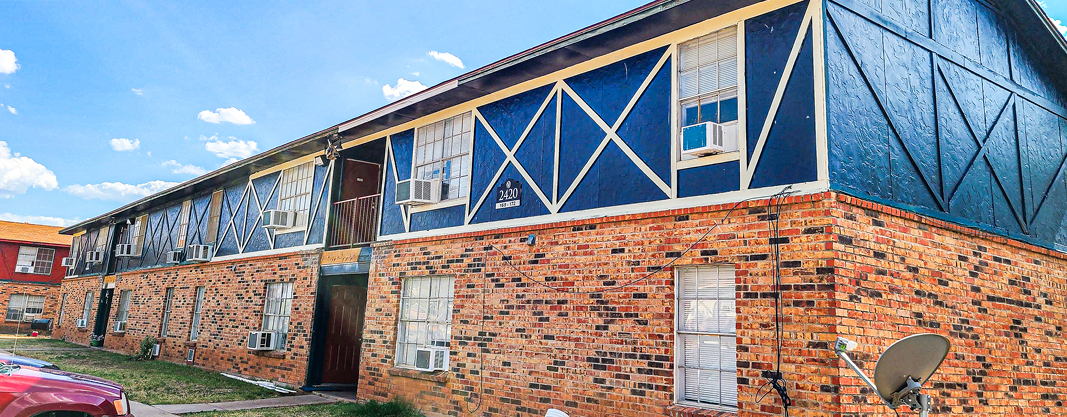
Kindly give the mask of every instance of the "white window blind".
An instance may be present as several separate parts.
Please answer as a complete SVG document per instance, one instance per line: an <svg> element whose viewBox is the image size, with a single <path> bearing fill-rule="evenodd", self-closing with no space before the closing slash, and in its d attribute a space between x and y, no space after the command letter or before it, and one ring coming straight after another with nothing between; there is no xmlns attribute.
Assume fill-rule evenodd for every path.
<svg viewBox="0 0 1067 417"><path fill-rule="evenodd" d="M81 318L83 320L87 323L89 322L90 316L92 309L93 299L93 295L92 291L87 291L85 296L82 315Z"/></svg>
<svg viewBox="0 0 1067 417"><path fill-rule="evenodd" d="M37 295L14 294L9 297L8 307L6 316L6 320L13 321L21 321L25 318L34 318L43 313L43 309L46 297Z"/></svg>
<svg viewBox="0 0 1067 417"><path fill-rule="evenodd" d="M196 287L195 301L190 329L190 341L197 341L199 334L202 309L204 300L205 290L205 286Z"/></svg>
<svg viewBox="0 0 1067 417"><path fill-rule="evenodd" d="M123 290L120 294L120 299L119 308L116 319L117 322L124 322L128 320L129 311L132 291L130 290Z"/></svg>
<svg viewBox="0 0 1067 417"><path fill-rule="evenodd" d="M468 180L471 170L470 150L473 124L471 113L465 113L417 129L414 151L413 178L427 180L440 178L442 183L441 199L445 200L466 197L468 193Z"/></svg>
<svg viewBox="0 0 1067 417"><path fill-rule="evenodd" d="M65 306L67 298L67 294L63 293L61 297L61 305L59 310L59 314L56 325L62 325L65 315Z"/></svg>
<svg viewBox="0 0 1067 417"><path fill-rule="evenodd" d="M311 161L285 170L281 173L281 181L279 185L279 197L278 210L292 211L296 213L294 226L291 231L302 230L307 225L311 202L314 173L314 167Z"/></svg>
<svg viewBox="0 0 1067 417"><path fill-rule="evenodd" d="M678 268L677 299L676 349L678 353L676 382L677 400L682 403L718 405L732 407L737 407L736 328L736 314L735 275L733 266L704 266Z"/></svg>
<svg viewBox="0 0 1067 417"><path fill-rule="evenodd" d="M736 88L738 81L737 46L737 34L736 27L731 27L687 42L680 45L679 80L680 98L684 99L729 88Z"/></svg>
<svg viewBox="0 0 1067 417"><path fill-rule="evenodd" d="M160 333L161 337L167 337L168 333L169 321L171 316L172 310L172 305L174 293L174 287L166 288L165 296L165 300L163 316L161 325L161 329Z"/></svg>
<svg viewBox="0 0 1067 417"><path fill-rule="evenodd" d="M188 228L190 219L191 206L192 200L187 200L182 203L180 214L179 212L178 234L175 247L177 249L181 249L185 247L186 240L188 232Z"/></svg>
<svg viewBox="0 0 1067 417"><path fill-rule="evenodd" d="M404 280L401 296L400 319L398 330L396 360L396 366L415 367L416 349L420 347L450 347L452 314L454 293L454 277L434 276L409 278Z"/></svg>
<svg viewBox="0 0 1067 417"><path fill-rule="evenodd" d="M273 331L287 334L292 305L293 293L293 282L285 282L283 283L272 283L268 284L267 288L262 327L262 331Z"/></svg>

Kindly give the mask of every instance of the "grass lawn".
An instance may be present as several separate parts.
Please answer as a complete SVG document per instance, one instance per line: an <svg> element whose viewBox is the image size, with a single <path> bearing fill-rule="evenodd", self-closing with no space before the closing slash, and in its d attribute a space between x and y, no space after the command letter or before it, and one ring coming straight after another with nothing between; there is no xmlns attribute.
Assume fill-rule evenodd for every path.
<svg viewBox="0 0 1067 417"><path fill-rule="evenodd" d="M76 350L17 350L16 354L52 362L65 371L87 374L114 381L124 386L131 400L153 405L167 404L204 403L265 398L279 396L276 392L225 377L219 374L188 366L161 361L131 361L128 356L95 349L80 349ZM29 349L56 348L77 348L82 346L58 340L19 337L17 347ZM0 349L10 350L15 340L9 336L0 336Z"/></svg>
<svg viewBox="0 0 1067 417"><path fill-rule="evenodd" d="M423 415L407 404L395 400L387 403L369 402L365 404L343 403L316 405L238 411L198 413L187 415L191 417L288 417L292 416L313 417L333 417L337 416L356 417L423 417Z"/></svg>

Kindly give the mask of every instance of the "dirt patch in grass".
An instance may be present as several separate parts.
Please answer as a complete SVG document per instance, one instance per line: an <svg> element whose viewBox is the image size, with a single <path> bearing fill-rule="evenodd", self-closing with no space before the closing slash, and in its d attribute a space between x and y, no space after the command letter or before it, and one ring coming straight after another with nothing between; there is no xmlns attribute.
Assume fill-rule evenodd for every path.
<svg viewBox="0 0 1067 417"><path fill-rule="evenodd" d="M213 412L190 414L189 417L288 417L292 416L315 417L425 417L411 405L400 400L394 400L387 403L381 403L373 401L364 404L344 403L263 409L223 412Z"/></svg>
<svg viewBox="0 0 1067 417"><path fill-rule="evenodd" d="M151 405L202 403L266 398L278 396L276 392L228 378L216 373L193 367L160 361L132 361L129 356L93 349L70 350L81 346L62 341L55 340L51 342L40 342L36 349L49 348L54 350L33 350L17 351L19 355L52 362L65 371L87 374L114 381L124 386L130 399ZM19 347L28 347L24 339L19 338ZM6 340L0 339L0 343L7 344Z"/></svg>

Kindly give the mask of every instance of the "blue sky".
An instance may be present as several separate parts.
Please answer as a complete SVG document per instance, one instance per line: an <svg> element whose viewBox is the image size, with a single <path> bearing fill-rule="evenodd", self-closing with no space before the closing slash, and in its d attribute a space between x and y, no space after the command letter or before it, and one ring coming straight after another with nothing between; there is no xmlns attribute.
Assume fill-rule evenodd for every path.
<svg viewBox="0 0 1067 417"><path fill-rule="evenodd" d="M61 224L92 217L230 162L263 151L365 113L417 88L434 84L638 6L646 0L433 1L217 2L150 2L129 0L105 2L4 1L0 40L0 219ZM1054 19L1067 19L1067 0L1048 0L1047 10Z"/></svg>

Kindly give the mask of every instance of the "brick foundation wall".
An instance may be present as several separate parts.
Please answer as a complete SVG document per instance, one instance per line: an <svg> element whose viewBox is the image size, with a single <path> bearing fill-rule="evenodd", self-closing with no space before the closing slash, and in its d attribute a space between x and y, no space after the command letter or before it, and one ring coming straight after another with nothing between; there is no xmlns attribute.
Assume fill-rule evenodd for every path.
<svg viewBox="0 0 1067 417"><path fill-rule="evenodd" d="M6 320L6 314L11 296L16 294L37 295L45 296L45 302L42 313L38 318L53 319L53 323L58 317L58 312L60 303L59 286L47 284L30 284L6 281L0 283L0 314L4 314L0 319L0 333L5 334L11 334L21 328L21 333L29 333L29 323L22 323Z"/></svg>
<svg viewBox="0 0 1067 417"><path fill-rule="evenodd" d="M556 287L592 290L628 282L680 252L726 213L727 205L377 244L371 276L359 395L365 399L409 398L430 415L467 415L479 405L477 416L541 416L551 407L576 415L651 416L721 415L715 412L674 405L674 297L673 268L623 291L594 295L562 294L529 283L505 265L499 253L486 252L489 244L500 247L521 270ZM898 338L930 331L948 337L955 347L925 390L934 397L934 412L944 415L1067 415L1063 402L1067 375L1067 350L1062 343L1067 297L1067 255L840 194L824 193L787 199L781 218L784 331L782 371L794 403L790 416L891 416L894 412L879 403L829 348L839 333L861 343L853 358L871 375L879 353ZM733 264L737 271L739 416L782 415L780 404L774 394L757 404L754 395L774 365L771 274L765 200L748 204L677 264ZM456 277L450 371L431 375L393 367L401 282L404 277L448 274ZM530 248L520 240L533 232L538 243ZM485 320L481 320L483 287L485 291Z"/></svg>
<svg viewBox="0 0 1067 417"><path fill-rule="evenodd" d="M303 386L306 378L320 256L320 251L303 252L153 269L119 274L109 316L109 331L113 326L118 313L121 290L132 290L126 334L107 333L104 348L131 353L138 352L141 341L149 335L161 340L161 359L185 364L187 349L196 346L195 365L213 370L271 380L295 386ZM246 349L247 334L261 328L267 283L294 282L294 291L288 336L288 346L284 352L257 353ZM190 343L189 336L197 286L206 286L198 340ZM166 291L170 286L175 289L166 338L160 335ZM67 340L88 344L88 336L78 335ZM68 309L73 301L84 300L84 289L79 296L68 296ZM56 334L62 338L72 333L67 328ZM70 287L73 291L80 284L72 282ZM93 282L99 292L99 278ZM77 315L81 310L81 304L77 304Z"/></svg>
<svg viewBox="0 0 1067 417"><path fill-rule="evenodd" d="M485 251L490 244L500 247L522 271L555 287L588 291L614 286L640 278L684 250L725 215L733 204L647 214L622 216L434 238L383 243L376 245L370 281L359 396L368 399L385 399L395 395L414 400L423 410L433 414L464 415L480 404L478 416L543 416L550 407L575 415L650 416L718 415L674 406L674 267L622 290L599 294L563 294L530 283L508 267L499 253ZM772 277L766 200L744 204L717 230L674 265L727 264L737 267L739 402L744 415L753 410L781 414L773 398L756 405L753 396L774 362L771 287ZM831 210L835 202L826 195L788 198L783 209L781 224L786 340L784 357L806 358L836 336L827 320L836 301L828 288L833 243ZM456 276L450 365L451 371L434 377L393 367L402 278L437 274ZM792 381L805 381L791 386L798 401L791 415L818 415L830 413L835 395L826 390L840 375L825 358L788 360L782 367ZM527 246L519 240L531 233L538 235L536 246ZM481 320L483 289L486 320Z"/></svg>

